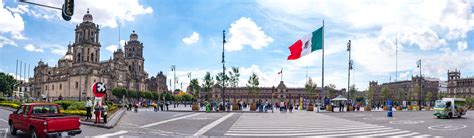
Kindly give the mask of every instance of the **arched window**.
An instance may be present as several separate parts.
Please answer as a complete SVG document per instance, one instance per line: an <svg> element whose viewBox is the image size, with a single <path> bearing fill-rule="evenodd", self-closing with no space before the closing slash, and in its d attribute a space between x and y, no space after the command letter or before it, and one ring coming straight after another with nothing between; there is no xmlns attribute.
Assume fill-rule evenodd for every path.
<svg viewBox="0 0 474 138"><path fill-rule="evenodd" d="M129 69L131 72L131 66L129 64Z"/></svg>
<svg viewBox="0 0 474 138"><path fill-rule="evenodd" d="M78 86L78 82L75 83L75 87L77 90Z"/></svg>
<svg viewBox="0 0 474 138"><path fill-rule="evenodd" d="M45 90L48 90L48 85L46 85Z"/></svg>
<svg viewBox="0 0 474 138"><path fill-rule="evenodd" d="M95 61L94 54L95 53L91 53L91 61Z"/></svg>
<svg viewBox="0 0 474 138"><path fill-rule="evenodd" d="M59 90L62 90L62 84L59 85Z"/></svg>
<svg viewBox="0 0 474 138"><path fill-rule="evenodd" d="M52 84L52 90L54 90L54 84Z"/></svg>
<svg viewBox="0 0 474 138"><path fill-rule="evenodd" d="M78 53L77 58L77 62L80 62L81 60L80 61L81 57L81 53Z"/></svg>

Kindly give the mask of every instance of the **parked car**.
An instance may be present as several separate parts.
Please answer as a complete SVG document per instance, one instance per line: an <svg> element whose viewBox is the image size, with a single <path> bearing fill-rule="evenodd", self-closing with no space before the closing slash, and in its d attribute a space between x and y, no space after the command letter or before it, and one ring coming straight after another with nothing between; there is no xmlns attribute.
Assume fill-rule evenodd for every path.
<svg viewBox="0 0 474 138"><path fill-rule="evenodd" d="M41 137L39 138L50 137L73 136L81 133L82 131L80 128L80 120L79 116L65 115L60 113L59 105L50 103L29 103L23 104L18 108L18 110L9 115L9 130L12 135L16 135L17 131L19 130L26 133L30 133L32 138Z"/></svg>

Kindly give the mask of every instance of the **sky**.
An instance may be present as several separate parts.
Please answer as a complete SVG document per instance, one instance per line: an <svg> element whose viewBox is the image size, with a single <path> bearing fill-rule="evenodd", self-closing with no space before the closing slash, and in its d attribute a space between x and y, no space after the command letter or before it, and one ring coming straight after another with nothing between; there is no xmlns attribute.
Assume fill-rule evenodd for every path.
<svg viewBox="0 0 474 138"><path fill-rule="evenodd" d="M406 80L420 73L416 63L420 58L422 62L421 72L424 76L446 80L448 70L461 70L461 77L474 77L474 1L470 0L306 0L295 1L279 0L240 1L224 0L204 0L200 1L178 0L116 0L112 1L76 0L74 14L71 21L64 21L61 17L60 11L17 2L16 0L3 0L0 4L0 71L14 74L17 59L31 66L31 77L34 68L40 60L46 62L50 66L56 66L58 60L66 54L68 44L74 40L74 29L88 9L93 17L93 21L100 26L101 60L109 60L114 51L128 41L130 33L135 30L144 46L145 69L151 78L161 71L171 79L173 75L169 66L176 65L176 76L184 88L189 82L188 73L191 72L191 78L197 78L201 83L206 71L214 75L222 71L222 52L223 30L225 30L225 67L239 67L241 75L239 85L245 86L250 75L256 72L260 81L260 86L266 87L277 86L280 80L279 71L283 70L282 77L287 87L303 87L308 77L321 86L322 74L322 50L316 51L297 60L287 61L290 45L322 26L324 21L325 52L324 59L324 85L335 84L338 89L347 87L348 77L348 61L349 55L346 49L347 42L351 40L354 68L351 72L350 83L355 85L359 90L366 90L370 80L384 83L397 80ZM61 7L63 0L29 0L39 3L56 7ZM175 88L181 88L180 83Z"/></svg>

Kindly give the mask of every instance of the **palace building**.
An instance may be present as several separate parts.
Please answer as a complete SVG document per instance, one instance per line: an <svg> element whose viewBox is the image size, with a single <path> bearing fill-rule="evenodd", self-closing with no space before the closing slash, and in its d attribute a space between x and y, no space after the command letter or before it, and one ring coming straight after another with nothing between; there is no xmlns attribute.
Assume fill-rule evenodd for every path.
<svg viewBox="0 0 474 138"><path fill-rule="evenodd" d="M448 70L448 74L447 72L448 78L447 85L448 95L449 97L464 98L474 98L474 77L461 78L461 73L459 70L451 71Z"/></svg>

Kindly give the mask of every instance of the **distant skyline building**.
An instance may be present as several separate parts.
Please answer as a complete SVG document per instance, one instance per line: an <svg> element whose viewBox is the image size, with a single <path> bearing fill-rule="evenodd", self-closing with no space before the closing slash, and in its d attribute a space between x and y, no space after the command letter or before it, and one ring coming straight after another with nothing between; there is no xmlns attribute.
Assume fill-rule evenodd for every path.
<svg viewBox="0 0 474 138"><path fill-rule="evenodd" d="M402 100L413 101L417 101L421 98L422 104L430 92L432 96L430 100L436 100L438 95L439 87L439 79L431 78L427 77L413 76L410 80L398 81L380 84L376 81L369 81L369 88L374 90L374 96L373 102L379 102L383 103L384 101L382 93L383 88L388 88L390 92L389 93L389 98L393 100L394 99L400 99L401 95ZM422 90L421 96L417 88L420 83L421 80L421 92Z"/></svg>

